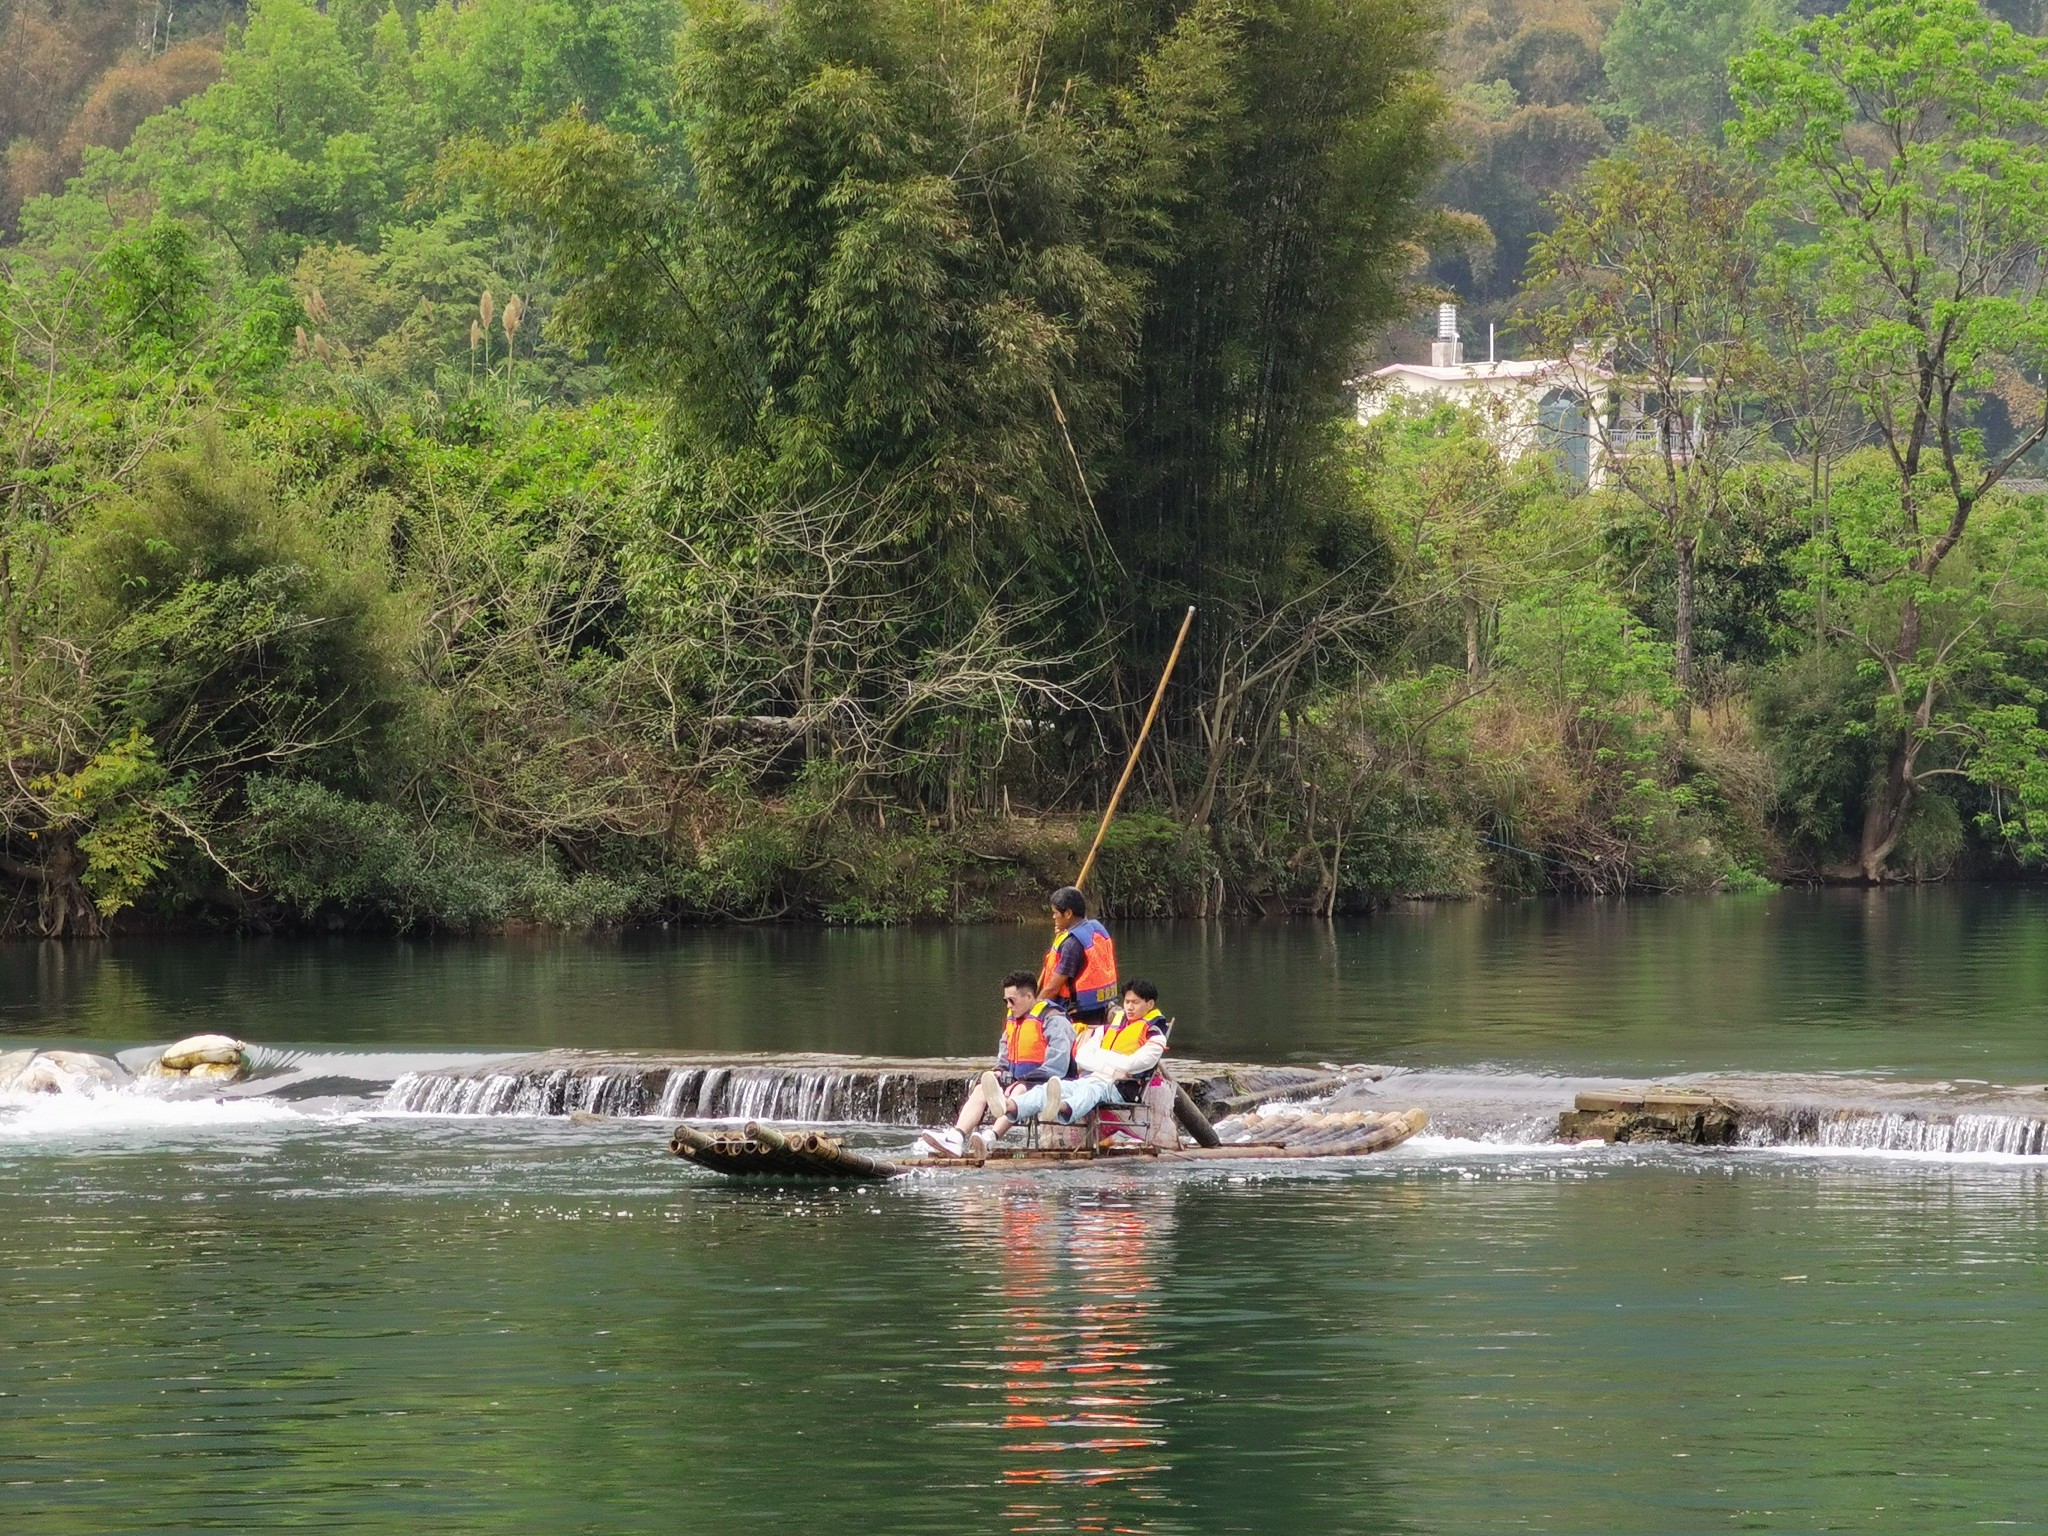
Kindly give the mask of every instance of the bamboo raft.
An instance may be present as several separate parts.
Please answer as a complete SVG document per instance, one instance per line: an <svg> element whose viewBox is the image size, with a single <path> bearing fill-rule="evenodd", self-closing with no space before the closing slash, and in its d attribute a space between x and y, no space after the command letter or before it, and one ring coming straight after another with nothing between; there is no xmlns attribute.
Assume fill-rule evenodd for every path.
<svg viewBox="0 0 2048 1536"><path fill-rule="evenodd" d="M869 1156L820 1131L787 1129L752 1121L742 1129L705 1130L685 1123L676 1126L669 1148L675 1156L723 1176L876 1183L922 1170L1023 1172L1053 1167L1134 1161L1173 1163L1356 1157L1387 1150L1419 1132L1428 1122L1422 1109L1397 1112L1268 1112L1233 1117L1219 1126L1219 1144L1171 1147L1114 1144L1090 1148L996 1147L982 1157L914 1155L888 1159Z"/></svg>

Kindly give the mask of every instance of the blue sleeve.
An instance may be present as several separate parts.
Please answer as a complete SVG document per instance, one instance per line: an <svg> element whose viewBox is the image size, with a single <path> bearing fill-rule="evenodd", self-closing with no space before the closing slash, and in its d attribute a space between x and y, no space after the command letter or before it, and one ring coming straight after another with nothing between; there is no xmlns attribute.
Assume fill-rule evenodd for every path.
<svg viewBox="0 0 2048 1536"><path fill-rule="evenodd" d="M1086 951L1080 940L1070 934L1061 941L1056 967L1057 973L1062 977L1071 981L1081 974L1086 964Z"/></svg>

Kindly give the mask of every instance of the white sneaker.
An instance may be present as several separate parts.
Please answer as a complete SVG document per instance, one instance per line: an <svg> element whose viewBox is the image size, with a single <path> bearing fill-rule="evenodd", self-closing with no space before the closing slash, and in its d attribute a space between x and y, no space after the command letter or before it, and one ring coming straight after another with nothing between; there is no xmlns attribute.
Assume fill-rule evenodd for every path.
<svg viewBox="0 0 2048 1536"><path fill-rule="evenodd" d="M1058 1122L1062 1098L1062 1089L1060 1079L1054 1078L1046 1081L1043 1105L1038 1117L1041 1123L1050 1124Z"/></svg>
<svg viewBox="0 0 2048 1536"><path fill-rule="evenodd" d="M921 1150L930 1155L946 1157L961 1157L965 1150L963 1138L957 1128L927 1129L921 1134L918 1144Z"/></svg>

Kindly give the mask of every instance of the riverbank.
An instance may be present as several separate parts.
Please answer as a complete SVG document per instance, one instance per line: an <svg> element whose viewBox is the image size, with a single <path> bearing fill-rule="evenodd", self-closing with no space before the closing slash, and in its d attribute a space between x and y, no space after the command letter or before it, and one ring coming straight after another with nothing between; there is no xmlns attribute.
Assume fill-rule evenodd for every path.
<svg viewBox="0 0 2048 1536"><path fill-rule="evenodd" d="M820 820L767 801L725 807L658 838L615 842L587 868L566 868L560 859L406 826L304 796L284 807L231 879L190 859L100 925L103 934L422 932L477 934L779 922L857 927L1002 922L1041 917L1048 891L1073 880L1096 829L1095 813L1021 813L950 820L872 805ZM1521 832L1501 817L1453 816L1441 801L1425 797L1384 806L1331 847L1278 820L1259 835L1198 832L1166 813L1132 811L1111 824L1089 882L1098 909L1119 919L1336 916L1409 900L1767 889L1775 882L1700 828L1667 829L1661 842L1587 856L1567 827ZM44 936L44 908L35 883L0 877L0 939ZM1808 872L1785 863L1776 873L1795 881Z"/></svg>
<svg viewBox="0 0 2048 1536"><path fill-rule="evenodd" d="M1094 831L1092 818L1048 815L977 820L953 828L886 813L870 824L797 837L764 832L757 844L716 850L702 863L650 867L633 874L565 876L491 852L437 864L411 859L388 879L341 880L300 901L266 883L245 891L211 883L179 883L105 921L98 935L70 932L67 939L431 935L474 938L599 932L654 933L680 927L934 928L1038 921L1050 891L1071 881ZM1331 893L1311 847L1235 859L1165 817L1139 815L1113 825L1089 882L1095 909L1116 921L1360 916L1401 904L1580 897L1758 895L1778 888L1853 891L2039 887L2039 877L1994 861L1966 861L1926 878L1873 885L1849 872L1782 856L1762 872L1712 859L1699 847L1693 878L1666 884L1618 870L1608 887L1589 889L1554 855L1461 827L1393 828L1394 869ZM33 887L0 879L0 942L43 940ZM323 849L307 847L306 870L319 870Z"/></svg>

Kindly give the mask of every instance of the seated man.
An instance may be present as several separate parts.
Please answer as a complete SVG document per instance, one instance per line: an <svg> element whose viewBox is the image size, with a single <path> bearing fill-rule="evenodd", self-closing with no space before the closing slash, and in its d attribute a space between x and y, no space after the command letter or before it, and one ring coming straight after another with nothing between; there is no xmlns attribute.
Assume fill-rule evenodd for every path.
<svg viewBox="0 0 2048 1536"><path fill-rule="evenodd" d="M1055 1003L1039 999L1037 979L1031 972L1017 971L1005 976L1002 986L1006 1015L995 1070L984 1073L968 1096L953 1129L925 1131L920 1139L923 1150L943 1156L982 1155L988 1147L976 1133L985 1115L995 1115L994 1136L1001 1137L1019 1115L1019 1100L1029 1099L1031 1111L1049 1119L1060 1108L1060 1081L1070 1070L1074 1036L1070 1020Z"/></svg>
<svg viewBox="0 0 2048 1536"><path fill-rule="evenodd" d="M1083 1030L1074 1056L1081 1078L1066 1085L1056 1114L1062 1124L1080 1119L1102 1104L1134 1104L1166 1051L1169 1022L1157 1006L1158 988L1147 980L1130 980L1123 985L1121 1006L1104 1025Z"/></svg>

